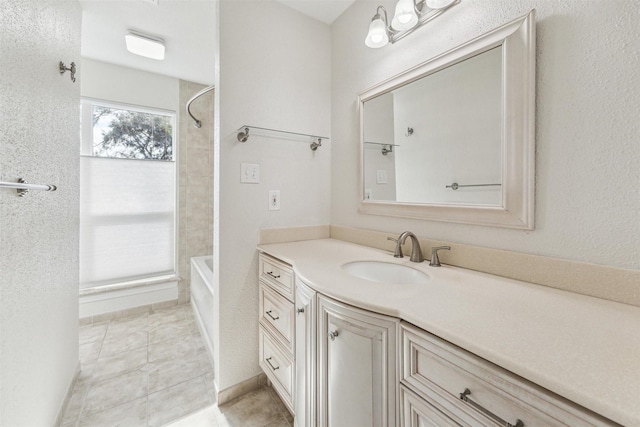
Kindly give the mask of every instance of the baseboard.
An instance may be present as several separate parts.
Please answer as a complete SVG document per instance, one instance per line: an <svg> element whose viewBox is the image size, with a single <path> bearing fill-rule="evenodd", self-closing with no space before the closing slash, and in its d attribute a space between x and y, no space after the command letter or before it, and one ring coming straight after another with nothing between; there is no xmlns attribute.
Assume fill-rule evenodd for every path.
<svg viewBox="0 0 640 427"><path fill-rule="evenodd" d="M66 409L69 402L74 389L78 378L81 371L81 365L80 361L78 361L75 373L71 381L67 392L64 400L60 408L54 424L56 427L60 426Z"/></svg>
<svg viewBox="0 0 640 427"><path fill-rule="evenodd" d="M139 307L148 306L178 299L178 280L126 288L109 290L104 292L81 295L79 298L79 316L81 319L91 317L132 309Z"/></svg>
<svg viewBox="0 0 640 427"><path fill-rule="evenodd" d="M263 372L249 379L221 391L218 391L214 384L218 405L221 405L237 398L243 395L260 388L267 384L267 376Z"/></svg>

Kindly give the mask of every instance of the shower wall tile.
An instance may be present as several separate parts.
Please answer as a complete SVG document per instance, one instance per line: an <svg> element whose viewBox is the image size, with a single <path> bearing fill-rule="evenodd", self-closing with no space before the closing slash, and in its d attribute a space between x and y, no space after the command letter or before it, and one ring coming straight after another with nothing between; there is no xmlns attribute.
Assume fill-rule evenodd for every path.
<svg viewBox="0 0 640 427"><path fill-rule="evenodd" d="M212 240L213 199L212 188L213 172L212 168L213 160L213 91L196 99L191 106L191 113L202 122L202 128L196 128L185 110L180 111L179 128L179 149L178 172L179 182L178 205L178 271L181 278L179 282L178 297L179 303L187 303L190 298L190 258L194 256L211 255L213 251ZM188 100L205 86L182 80L179 85L179 97L181 105L185 105Z"/></svg>

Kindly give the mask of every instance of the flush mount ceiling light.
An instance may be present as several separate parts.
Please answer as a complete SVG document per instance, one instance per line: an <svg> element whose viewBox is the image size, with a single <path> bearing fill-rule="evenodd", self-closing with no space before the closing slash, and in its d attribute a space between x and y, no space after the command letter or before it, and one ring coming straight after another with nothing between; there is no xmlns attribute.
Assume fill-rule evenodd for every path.
<svg viewBox="0 0 640 427"><path fill-rule="evenodd" d="M127 50L132 53L149 58L159 60L164 60L165 52L164 40L146 35L141 34L133 31L129 31L125 38Z"/></svg>
<svg viewBox="0 0 640 427"><path fill-rule="evenodd" d="M374 16L371 21L365 43L369 48L378 48L387 45L389 42L394 43L441 14L452 6L458 4L461 0L399 0L396 4L394 16L390 23L389 22L386 10L382 5L378 7Z"/></svg>

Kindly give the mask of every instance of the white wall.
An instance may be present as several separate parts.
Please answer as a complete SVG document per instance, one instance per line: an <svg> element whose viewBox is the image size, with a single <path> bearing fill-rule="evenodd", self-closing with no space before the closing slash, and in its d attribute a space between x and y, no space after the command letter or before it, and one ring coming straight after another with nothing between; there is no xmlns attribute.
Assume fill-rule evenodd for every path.
<svg viewBox="0 0 640 427"><path fill-rule="evenodd" d="M220 2L220 71L218 88L220 129L219 148L219 168L213 167L219 174L219 198L214 201L214 258L220 257L214 273L214 284L219 312L217 335L214 339L215 355L215 376L219 391L258 374L258 317L257 246L260 228L267 227L328 224L330 216L330 159L333 142L324 141L318 151L312 152L308 143L286 139L251 136L245 144L237 142L235 130L245 124L295 132L330 135L330 30L328 26L305 16L272 0ZM244 184L240 182L240 163L260 164L260 184ZM267 211L268 190L281 190L281 211Z"/></svg>
<svg viewBox="0 0 640 427"><path fill-rule="evenodd" d="M363 43L370 17L375 13L375 5L368 1L358 0L332 26L332 224L386 231L393 233L409 230L424 237L633 269L640 269L640 257L638 252L640 199L638 189L640 178L639 122L637 118L640 95L640 58L634 49L640 41L640 11L636 1L595 0L591 1L499 0L493 1L465 0L437 19L395 44L376 50L367 48ZM527 13L532 8L537 9L536 178L536 230L524 231L384 217L358 214L358 126L356 104L356 94L404 70ZM381 1L388 10L393 10L393 1Z"/></svg>
<svg viewBox="0 0 640 427"><path fill-rule="evenodd" d="M99 61L83 58L80 67L83 74L81 93L83 97L93 98L141 106L170 110L177 112L181 111L178 104L179 100L179 79Z"/></svg>
<svg viewBox="0 0 640 427"><path fill-rule="evenodd" d="M13 190L0 189L0 426L53 426L55 422L77 368L78 358L78 173L80 74L76 83L72 83L68 72L62 76L57 71L59 61L80 63L81 10L77 1L42 0L36 3L18 0L0 2L0 22L2 70L0 74L0 124L0 181L13 181L22 176L32 183L55 184L59 188L54 192L33 191L26 198L19 198Z"/></svg>

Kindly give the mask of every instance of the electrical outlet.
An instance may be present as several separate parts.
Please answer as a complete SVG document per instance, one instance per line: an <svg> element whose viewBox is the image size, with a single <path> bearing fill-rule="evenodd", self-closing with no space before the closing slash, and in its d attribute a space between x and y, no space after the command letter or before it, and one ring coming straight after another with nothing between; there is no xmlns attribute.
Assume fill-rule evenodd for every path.
<svg viewBox="0 0 640 427"><path fill-rule="evenodd" d="M241 172L240 183L260 183L260 166L257 164L253 164L241 163Z"/></svg>
<svg viewBox="0 0 640 427"><path fill-rule="evenodd" d="M269 193L269 210L280 210L280 191L278 190L270 190Z"/></svg>

